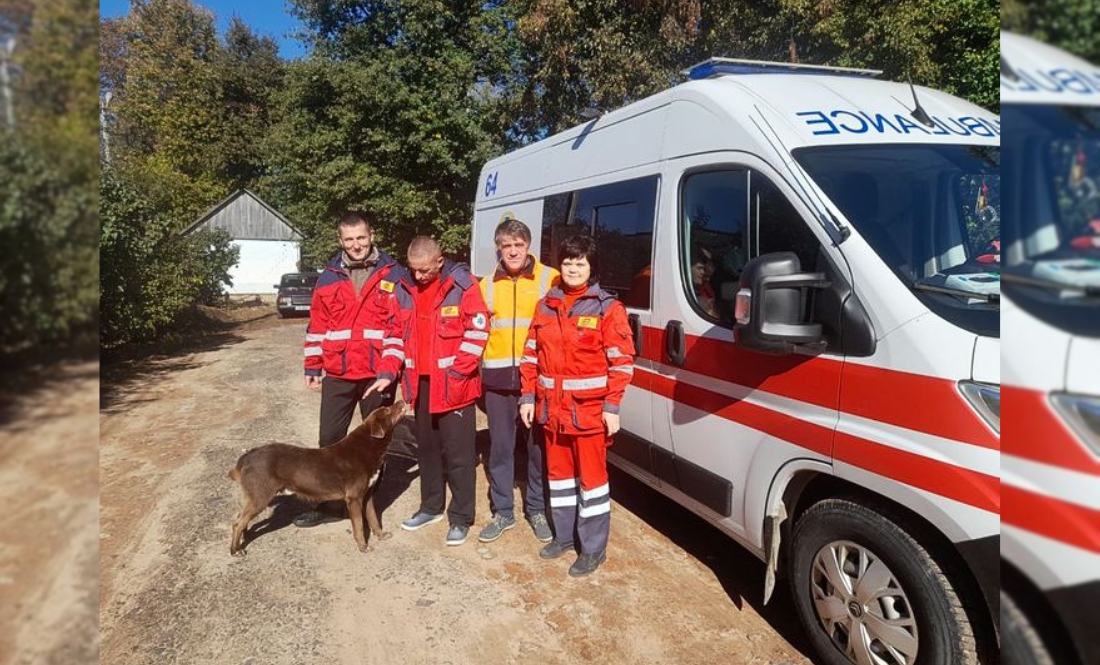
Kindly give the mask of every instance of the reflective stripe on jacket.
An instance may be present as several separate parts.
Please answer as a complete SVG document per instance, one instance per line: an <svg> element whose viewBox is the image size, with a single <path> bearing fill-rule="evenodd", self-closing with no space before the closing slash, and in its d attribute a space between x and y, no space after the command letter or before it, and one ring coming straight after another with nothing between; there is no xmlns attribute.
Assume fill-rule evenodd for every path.
<svg viewBox="0 0 1100 665"><path fill-rule="evenodd" d="M599 288L598 284L592 286L576 300L569 312L562 311L564 295L559 287L552 288L538 306L526 341L520 369L522 386L521 403L535 404L536 421L556 432L571 434L590 433L603 428L602 412L618 413L620 404L633 375L634 346L625 308L614 295Z"/></svg>
<svg viewBox="0 0 1100 665"><path fill-rule="evenodd" d="M304 346L304 373L320 377L322 373L348 380L368 379L377 377L395 380L405 359L404 330L400 307L395 295L395 286L406 273L390 256L380 251L376 266L357 295L349 274L343 269L340 252L325 267L314 289Z"/></svg>
<svg viewBox="0 0 1100 665"><path fill-rule="evenodd" d="M558 270L542 264L533 255L529 255L525 269L513 278L500 263L493 275L481 278L480 288L491 316L489 340L482 361L482 383L487 390L516 391L520 390L519 366L529 328L539 300L547 294L550 288L558 284Z"/></svg>
<svg viewBox="0 0 1100 665"><path fill-rule="evenodd" d="M444 413L468 406L481 396L480 362L489 336L489 315L477 282L464 264L457 264L447 260L439 277L442 283L432 314L432 329L436 332L430 340L417 340L413 291L416 287L411 277L406 273L400 286L404 292L399 296L403 313L406 347L413 350L419 344L431 344L431 355L434 361L430 368L417 367L414 353L408 353L403 390L406 401L415 404L420 374L427 371L430 378L430 413Z"/></svg>

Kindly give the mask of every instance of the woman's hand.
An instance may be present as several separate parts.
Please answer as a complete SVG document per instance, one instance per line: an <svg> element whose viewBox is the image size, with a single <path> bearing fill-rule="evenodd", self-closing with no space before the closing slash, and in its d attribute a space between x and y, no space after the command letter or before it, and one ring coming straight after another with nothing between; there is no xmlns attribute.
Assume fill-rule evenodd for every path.
<svg viewBox="0 0 1100 665"><path fill-rule="evenodd" d="M519 415L520 419L527 428L531 428L534 417L534 410L535 408L533 404L521 404L519 407Z"/></svg>
<svg viewBox="0 0 1100 665"><path fill-rule="evenodd" d="M609 438L614 435L620 430L620 418L619 414L603 412L602 417Z"/></svg>

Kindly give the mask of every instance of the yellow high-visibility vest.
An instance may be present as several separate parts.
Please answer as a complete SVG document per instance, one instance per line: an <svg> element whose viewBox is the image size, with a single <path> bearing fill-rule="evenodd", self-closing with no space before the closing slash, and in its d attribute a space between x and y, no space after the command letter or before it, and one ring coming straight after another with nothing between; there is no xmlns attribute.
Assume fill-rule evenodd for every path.
<svg viewBox="0 0 1100 665"><path fill-rule="evenodd" d="M537 303L559 279L559 272L555 269L541 264L535 256L529 254L527 266L514 278L499 264L494 274L483 277L480 283L482 293L491 315L489 339L482 360L482 379L486 389L519 390L518 369L528 331Z"/></svg>

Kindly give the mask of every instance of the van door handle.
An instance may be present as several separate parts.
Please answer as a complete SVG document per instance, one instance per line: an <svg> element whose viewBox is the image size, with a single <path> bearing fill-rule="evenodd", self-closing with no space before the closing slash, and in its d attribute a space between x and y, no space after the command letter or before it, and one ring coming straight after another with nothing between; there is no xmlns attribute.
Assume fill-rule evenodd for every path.
<svg viewBox="0 0 1100 665"><path fill-rule="evenodd" d="M628 321L632 333L635 352L636 356L643 356L643 346L642 327L639 316L636 314L628 314Z"/></svg>
<svg viewBox="0 0 1100 665"><path fill-rule="evenodd" d="M685 357L685 337L682 322L674 320L668 323L666 327L665 348L667 356L672 365L679 366L683 365Z"/></svg>

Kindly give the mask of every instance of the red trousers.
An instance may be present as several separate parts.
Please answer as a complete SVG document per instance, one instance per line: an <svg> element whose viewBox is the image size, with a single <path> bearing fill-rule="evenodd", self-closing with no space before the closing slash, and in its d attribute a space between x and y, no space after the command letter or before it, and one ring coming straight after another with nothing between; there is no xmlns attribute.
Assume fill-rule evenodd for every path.
<svg viewBox="0 0 1100 665"><path fill-rule="evenodd" d="M557 541L564 543L574 541L574 530L579 541L581 553L596 554L604 551L608 543L610 524L610 500L606 456L608 442L605 432L581 435L563 434L546 429L545 434L551 513Z"/></svg>

